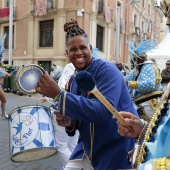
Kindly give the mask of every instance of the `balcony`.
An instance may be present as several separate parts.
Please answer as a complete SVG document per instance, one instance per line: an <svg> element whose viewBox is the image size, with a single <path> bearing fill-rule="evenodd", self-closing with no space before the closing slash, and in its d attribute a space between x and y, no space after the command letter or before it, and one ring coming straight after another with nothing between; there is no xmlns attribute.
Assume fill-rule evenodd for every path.
<svg viewBox="0 0 170 170"><path fill-rule="evenodd" d="M97 11L99 15L102 15L105 19L107 23L109 23L113 22L113 9L105 5L103 2L99 1L98 3L98 7Z"/></svg>
<svg viewBox="0 0 170 170"><path fill-rule="evenodd" d="M55 5L54 0L47 0L46 9L47 7L47 12L54 9L55 7ZM34 14L35 12L36 6L36 2L37 1L33 0L31 5L30 6L30 13Z"/></svg>
<svg viewBox="0 0 170 170"><path fill-rule="evenodd" d="M4 8L1 8L0 11L0 23L4 23L9 21L10 13L10 8L8 7ZM16 7L13 7L13 17L15 20L16 14Z"/></svg>

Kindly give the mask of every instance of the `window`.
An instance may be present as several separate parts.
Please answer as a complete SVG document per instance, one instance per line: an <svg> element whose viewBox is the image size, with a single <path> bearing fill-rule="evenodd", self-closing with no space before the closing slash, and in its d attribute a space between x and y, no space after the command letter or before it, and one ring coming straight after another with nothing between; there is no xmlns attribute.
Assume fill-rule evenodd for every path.
<svg viewBox="0 0 170 170"><path fill-rule="evenodd" d="M98 25L97 24L97 29L96 42L96 47L101 51L103 51L103 40L104 28Z"/></svg>
<svg viewBox="0 0 170 170"><path fill-rule="evenodd" d="M98 13L103 14L104 14L104 4L103 0L99 0L98 5Z"/></svg>
<svg viewBox="0 0 170 170"><path fill-rule="evenodd" d="M135 13L134 18L134 26L136 26L137 22L137 15Z"/></svg>
<svg viewBox="0 0 170 170"><path fill-rule="evenodd" d="M144 33L144 22L142 20L142 33Z"/></svg>
<svg viewBox="0 0 170 170"><path fill-rule="evenodd" d="M150 16L150 5L149 3L148 9L148 13Z"/></svg>
<svg viewBox="0 0 170 170"><path fill-rule="evenodd" d="M51 66L51 61L38 61L38 65L39 65L46 71L50 74Z"/></svg>
<svg viewBox="0 0 170 170"><path fill-rule="evenodd" d="M10 0L5 0L4 3L5 1L4 6L5 7L10 7Z"/></svg>
<svg viewBox="0 0 170 170"><path fill-rule="evenodd" d="M5 49L9 49L9 26L5 26L7 27L4 27L4 34L7 33L7 35L4 43L4 47ZM13 34L12 41L12 49L14 49L14 25L13 27L13 32L12 36Z"/></svg>
<svg viewBox="0 0 170 170"><path fill-rule="evenodd" d="M53 34L54 20L50 20L46 21L40 21L40 39L39 46L42 47L53 47Z"/></svg>
<svg viewBox="0 0 170 170"><path fill-rule="evenodd" d="M53 0L47 0L47 9L52 9L53 7Z"/></svg>
<svg viewBox="0 0 170 170"><path fill-rule="evenodd" d="M145 0L143 0L142 2L142 6L144 9L145 4Z"/></svg>

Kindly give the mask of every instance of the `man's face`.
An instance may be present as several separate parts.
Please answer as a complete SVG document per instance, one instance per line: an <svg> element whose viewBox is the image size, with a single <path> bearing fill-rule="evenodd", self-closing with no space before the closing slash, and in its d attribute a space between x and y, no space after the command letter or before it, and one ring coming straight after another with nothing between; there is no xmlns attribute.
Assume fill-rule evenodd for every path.
<svg viewBox="0 0 170 170"><path fill-rule="evenodd" d="M134 56L134 63L138 64L136 65L144 63L146 60L146 58L140 56L140 58L139 58L136 56Z"/></svg>
<svg viewBox="0 0 170 170"><path fill-rule="evenodd" d="M76 36L72 38L68 41L66 49L66 53L70 60L73 64L75 67L77 71L85 70L89 65L92 59L91 52L92 54L92 46L88 44L88 43L85 37L81 36Z"/></svg>
<svg viewBox="0 0 170 170"><path fill-rule="evenodd" d="M166 62L166 69L170 70L170 62Z"/></svg>

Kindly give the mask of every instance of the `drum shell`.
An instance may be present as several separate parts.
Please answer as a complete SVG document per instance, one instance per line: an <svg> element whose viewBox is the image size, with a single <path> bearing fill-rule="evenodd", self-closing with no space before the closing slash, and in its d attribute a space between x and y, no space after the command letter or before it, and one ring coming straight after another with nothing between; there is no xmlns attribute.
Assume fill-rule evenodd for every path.
<svg viewBox="0 0 170 170"><path fill-rule="evenodd" d="M25 162L43 159L52 156L57 153L56 152L56 145L55 143L53 127L51 123L51 114L50 109L44 106L24 106L13 110L9 115L9 119L10 139L10 150L11 160L14 162Z"/></svg>

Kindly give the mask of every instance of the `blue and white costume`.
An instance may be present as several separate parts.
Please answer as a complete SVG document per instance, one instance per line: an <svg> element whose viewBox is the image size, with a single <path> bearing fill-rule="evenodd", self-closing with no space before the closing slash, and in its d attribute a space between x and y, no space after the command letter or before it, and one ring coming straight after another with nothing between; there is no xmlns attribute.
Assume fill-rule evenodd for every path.
<svg viewBox="0 0 170 170"><path fill-rule="evenodd" d="M161 105L160 110L157 110L153 116L148 127L148 129L146 132L144 140L142 144L138 158L138 169L141 170L146 170L151 169L155 170L159 169L165 169L169 170L170 168L170 158L169 160L170 152L169 148L170 138L170 129L169 131L170 123L170 98L168 97L165 102Z"/></svg>
<svg viewBox="0 0 170 170"><path fill-rule="evenodd" d="M135 69L130 72L125 78L126 81L130 92L132 97L133 98L135 103L138 107L138 112L141 118L145 119L146 120L150 120L151 118L158 106L158 103L157 98L161 96L162 95L161 78L160 71L159 69L154 62L150 61L147 61L146 51L152 49L153 47L148 48L148 44L152 44L152 40L147 40L143 41L143 39L136 50L134 46L128 42L128 44L131 48L131 56L133 61L136 60L143 59L143 62L139 63L135 62Z"/></svg>
<svg viewBox="0 0 170 170"><path fill-rule="evenodd" d="M133 139L123 137L118 134L118 129L117 125L116 120L111 117L113 116L103 104L92 94L83 91L78 87L75 78L73 76L71 84L70 92L63 91L60 98L59 108L62 115L66 115L73 118L75 124L74 128L70 133L74 134L74 130L78 129L80 133L81 138L74 151L70 159L74 162L74 161L83 159L85 157L91 162L92 166L95 170L114 170L126 168L131 168L131 164L129 161L129 157L128 152L132 150L134 147L135 140ZM112 105L119 111L127 111L132 113L138 115L134 107L133 102L129 94L126 84L122 75L115 65L110 62L100 59L93 59L86 71L90 72L93 78L95 79L97 88Z"/></svg>
<svg viewBox="0 0 170 170"><path fill-rule="evenodd" d="M6 72L4 68L0 68L0 78L5 78L6 76Z"/></svg>

